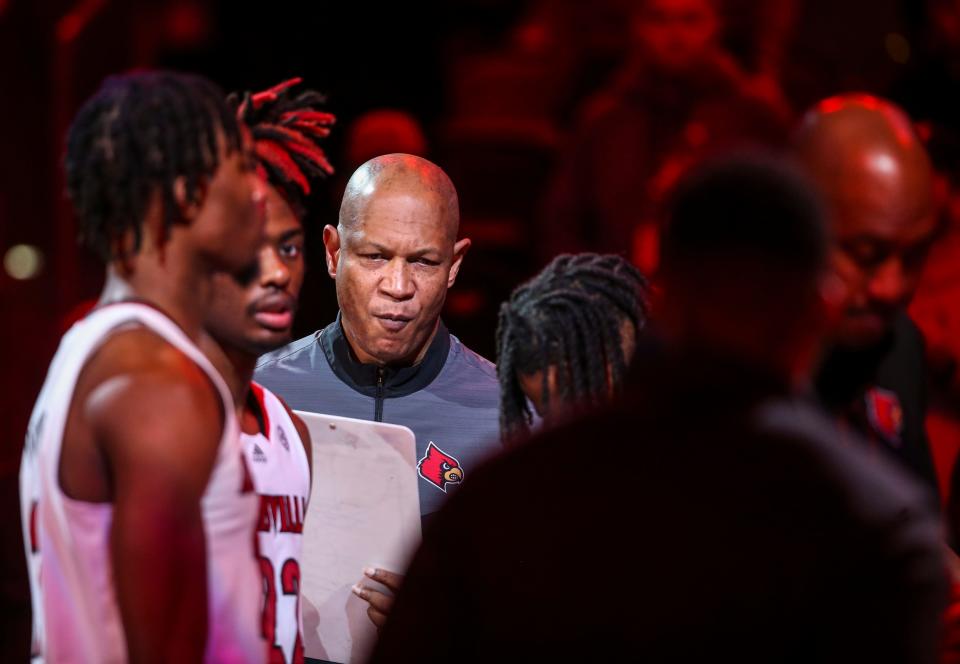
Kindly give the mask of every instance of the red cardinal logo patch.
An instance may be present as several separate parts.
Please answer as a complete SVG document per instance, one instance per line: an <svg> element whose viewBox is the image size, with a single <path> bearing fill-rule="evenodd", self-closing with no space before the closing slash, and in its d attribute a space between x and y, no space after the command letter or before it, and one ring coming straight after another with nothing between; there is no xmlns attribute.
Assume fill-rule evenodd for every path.
<svg viewBox="0 0 960 664"><path fill-rule="evenodd" d="M882 388L874 387L867 391L866 396L867 415L871 426L882 439L893 446L899 446L901 442L901 436L903 425L903 412L898 396L893 392Z"/></svg>
<svg viewBox="0 0 960 664"><path fill-rule="evenodd" d="M446 493L448 484L459 484L463 478L463 471L457 459L444 452L431 441L428 445L425 455L418 461L418 472L420 476Z"/></svg>

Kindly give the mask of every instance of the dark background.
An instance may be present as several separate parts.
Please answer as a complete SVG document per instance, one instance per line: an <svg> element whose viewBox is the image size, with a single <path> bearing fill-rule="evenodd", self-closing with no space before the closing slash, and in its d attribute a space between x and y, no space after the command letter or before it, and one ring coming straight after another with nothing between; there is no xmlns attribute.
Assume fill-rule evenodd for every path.
<svg viewBox="0 0 960 664"><path fill-rule="evenodd" d="M76 248L74 222L64 197L61 166L64 133L73 114L107 74L142 67L169 67L203 73L228 90L259 90L295 75L325 94L339 121L327 148L338 174L316 195L309 224L308 259L311 265L296 326L299 337L325 325L336 312L334 290L324 271L318 230L335 220L340 190L365 151L397 146L416 149L448 171L460 191L464 231L475 243L447 304L446 322L469 346L492 359L496 308L512 288L547 261L563 226L564 199L598 171L622 172L631 155L614 149L580 156L598 117L632 112L617 83L636 58L630 20L640 0L461 0L397 3L176 0L0 1L0 255L16 244L32 244L44 257L43 268L30 280L18 280L0 270L2 353L0 439L0 653L25 657L29 627L29 602L20 536L16 478L26 421L58 339L79 304L97 296L103 267ZM927 134L940 173L946 223L954 224L958 106L960 2L880 0L728 0L719 4L723 20L719 46L742 75L773 100L786 131L769 143L782 145L790 125L814 101L830 94L859 89L892 97L905 105ZM941 398L932 427L939 472L945 475L956 451L955 370L960 333L956 244L949 233L935 254L914 311L931 344ZM394 118L373 123L389 136L350 134L371 109L401 110L422 129L422 136ZM634 246L613 247L644 262ZM639 203L656 196L637 186ZM576 240L572 248L592 248L589 239ZM650 157L668 164L671 155ZM683 4L702 0L657 0Z"/></svg>

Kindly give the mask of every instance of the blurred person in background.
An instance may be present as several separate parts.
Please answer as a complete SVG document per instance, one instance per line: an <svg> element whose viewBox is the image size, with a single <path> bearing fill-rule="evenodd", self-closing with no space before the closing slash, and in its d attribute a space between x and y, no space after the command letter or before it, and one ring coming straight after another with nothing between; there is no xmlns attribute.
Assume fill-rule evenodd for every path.
<svg viewBox="0 0 960 664"><path fill-rule="evenodd" d="M800 162L822 192L831 211L831 261L844 289L843 315L832 335L830 349L817 375L817 390L827 408L861 439L898 460L936 495L938 487L925 427L926 403L926 374L923 337L906 311L919 283L925 261L939 229L939 217L933 197L933 171L926 150L905 113L890 102L873 96L849 94L825 99L804 116L795 138L795 150Z"/></svg>
<svg viewBox="0 0 960 664"><path fill-rule="evenodd" d="M721 16L715 0L640 0L631 19L633 51L609 87L585 103L580 126L563 155L544 203L542 261L559 253L584 251L632 253L635 262L648 275L656 268L657 220L663 198L686 168L707 154L743 144L778 144L785 138L788 118L770 102L750 92L741 69L719 43L722 32Z"/></svg>
<svg viewBox="0 0 960 664"><path fill-rule="evenodd" d="M918 290L931 249L943 241L943 217L935 195L935 176L928 154L910 119L900 108L886 100L862 94L849 94L825 99L805 115L796 136L795 150L801 162L824 194L831 211L832 263L844 289L843 311L816 379L816 389L824 404L855 438L897 461L936 496L941 488L927 431L929 375L924 337L907 310ZM954 554L948 557L954 585L954 603L948 614L944 661L960 661L960 590L960 562ZM960 528L959 472L955 464L951 489L947 495L946 529L951 546L956 550ZM950 471L947 466L938 473L947 479ZM944 432L948 438L953 431L947 422Z"/></svg>
<svg viewBox="0 0 960 664"><path fill-rule="evenodd" d="M515 289L508 300L501 305L497 335L497 362L501 393L501 435L506 442L528 435L532 421L531 404L537 416L551 421L571 414L581 407L601 405L620 392L636 347L637 337L646 326L648 314L647 281L634 266L620 256L585 253L559 256L535 277Z"/></svg>

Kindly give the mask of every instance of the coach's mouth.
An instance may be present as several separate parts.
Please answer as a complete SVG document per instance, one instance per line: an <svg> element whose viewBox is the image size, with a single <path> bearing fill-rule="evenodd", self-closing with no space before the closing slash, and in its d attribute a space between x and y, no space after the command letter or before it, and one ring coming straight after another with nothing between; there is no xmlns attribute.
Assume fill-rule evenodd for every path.
<svg viewBox="0 0 960 664"><path fill-rule="evenodd" d="M397 314L378 314L374 316L380 323L383 328L389 332L393 333L397 333L405 329L415 317Z"/></svg>

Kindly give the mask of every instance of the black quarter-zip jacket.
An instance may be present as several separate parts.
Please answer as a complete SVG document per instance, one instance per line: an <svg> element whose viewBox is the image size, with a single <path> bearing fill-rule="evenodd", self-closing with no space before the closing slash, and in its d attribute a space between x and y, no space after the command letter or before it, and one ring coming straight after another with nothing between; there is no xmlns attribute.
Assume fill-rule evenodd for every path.
<svg viewBox="0 0 960 664"><path fill-rule="evenodd" d="M449 493L457 488L483 460L501 449L499 437L499 386L494 365L466 347L441 324L422 361L411 367L382 367L357 361L350 349L338 316L337 320L321 330L262 357L253 379L279 395L294 409L397 424L409 427L415 434L420 467L418 471L421 517L437 511ZM446 475L458 481L445 481L443 475L456 467L461 471ZM443 468L440 476L430 472L430 468Z"/></svg>

